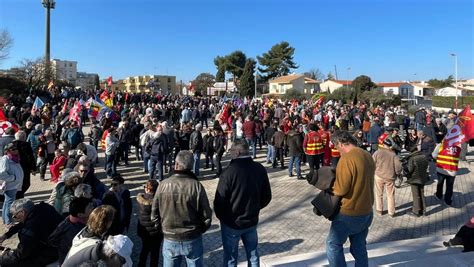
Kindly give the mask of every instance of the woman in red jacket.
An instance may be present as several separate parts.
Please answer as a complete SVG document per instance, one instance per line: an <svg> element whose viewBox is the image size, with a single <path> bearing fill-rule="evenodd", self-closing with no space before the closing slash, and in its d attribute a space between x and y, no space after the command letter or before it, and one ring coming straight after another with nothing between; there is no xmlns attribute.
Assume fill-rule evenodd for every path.
<svg viewBox="0 0 474 267"><path fill-rule="evenodd" d="M57 183L60 176L65 165L67 161L67 159L60 149L57 149L55 152L55 157L51 165L50 164L51 180L52 182Z"/></svg>

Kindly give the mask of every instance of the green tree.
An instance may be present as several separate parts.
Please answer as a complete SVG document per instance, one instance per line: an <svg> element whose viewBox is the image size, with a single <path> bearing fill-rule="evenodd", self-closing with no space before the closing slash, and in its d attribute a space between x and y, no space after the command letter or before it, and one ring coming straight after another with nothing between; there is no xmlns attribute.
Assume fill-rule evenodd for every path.
<svg viewBox="0 0 474 267"><path fill-rule="evenodd" d="M335 78L331 72L330 71L327 75L327 80L335 80Z"/></svg>
<svg viewBox="0 0 474 267"><path fill-rule="evenodd" d="M216 82L224 82L225 80L225 74L227 67L226 68L227 61L226 57L217 56L214 60L214 64L215 64L217 69L216 78Z"/></svg>
<svg viewBox="0 0 474 267"><path fill-rule="evenodd" d="M369 91L377 87L377 85L376 84L372 82L371 78L365 75L360 75L353 80L352 85L352 86L357 94L359 94L365 91Z"/></svg>
<svg viewBox="0 0 474 267"><path fill-rule="evenodd" d="M239 86L238 86L240 94L243 96L254 96L255 92L255 78L254 74L255 72L256 62L253 58L249 58L246 62L242 75L240 78L239 82Z"/></svg>
<svg viewBox="0 0 474 267"><path fill-rule="evenodd" d="M261 67L258 68L259 72L263 74L262 78L265 82L273 78L289 74L292 69L298 68L298 65L293 61L293 57L295 48L291 47L288 42L284 41L271 47L271 48L267 53L263 53L262 56L257 56L258 61Z"/></svg>
<svg viewBox="0 0 474 267"><path fill-rule="evenodd" d="M428 80L428 84L433 87L436 88L441 88L448 87L452 86L452 85L455 81L453 76L451 75L449 75L447 79L443 80L433 79Z"/></svg>
<svg viewBox="0 0 474 267"><path fill-rule="evenodd" d="M233 74L235 80L239 79L241 77L245 67L247 58L245 54L241 51L237 50L226 56L226 70L232 74Z"/></svg>
<svg viewBox="0 0 474 267"><path fill-rule="evenodd" d="M354 89L350 87L348 88L344 86L345 87L341 87L335 90L330 94L327 97L328 100L334 100L338 101L340 100L344 103L350 103L353 101L354 97Z"/></svg>
<svg viewBox="0 0 474 267"><path fill-rule="evenodd" d="M324 76L320 70L316 68L313 68L308 71L304 73L305 76L312 79L321 81L322 80L324 79Z"/></svg>
<svg viewBox="0 0 474 267"><path fill-rule="evenodd" d="M94 84L95 88L98 88L96 89L100 88L100 80L99 75L94 75Z"/></svg>
<svg viewBox="0 0 474 267"><path fill-rule="evenodd" d="M207 88L212 86L214 84L215 80L215 76L209 73L201 73L196 77L192 83L194 85L196 94L203 95L207 94Z"/></svg>

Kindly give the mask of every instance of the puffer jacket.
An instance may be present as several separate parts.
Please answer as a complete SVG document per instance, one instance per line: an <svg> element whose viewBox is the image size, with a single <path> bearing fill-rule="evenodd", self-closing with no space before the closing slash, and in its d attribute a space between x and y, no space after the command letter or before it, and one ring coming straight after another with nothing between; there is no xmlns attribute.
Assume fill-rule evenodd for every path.
<svg viewBox="0 0 474 267"><path fill-rule="evenodd" d="M275 132L272 139L273 139L273 145L277 148L283 148L285 144L285 139L286 137L283 131L278 131L276 132Z"/></svg>
<svg viewBox="0 0 474 267"><path fill-rule="evenodd" d="M192 240L198 237L210 228L212 217L212 213L205 189L192 172L188 171L175 171L175 174L161 182L158 187L152 206L151 219L155 225L161 223L163 234L166 239L178 241L187 241Z"/></svg>
<svg viewBox="0 0 474 267"><path fill-rule="evenodd" d="M20 164L13 161L9 159L7 155L5 155L0 158L0 180L6 181L6 186L5 191L16 190L21 190L23 183L24 173Z"/></svg>
<svg viewBox="0 0 474 267"><path fill-rule="evenodd" d="M425 155L420 151L415 151L409 155L408 162L408 175L407 183L417 185L425 185L429 180L428 171L428 167L429 163Z"/></svg>
<svg viewBox="0 0 474 267"><path fill-rule="evenodd" d="M151 212L153 201L153 195L149 194L139 193L136 198L138 206L139 212L139 218L138 216L139 221L137 224L137 233L139 237L144 238L162 236L160 225L155 225L151 220Z"/></svg>

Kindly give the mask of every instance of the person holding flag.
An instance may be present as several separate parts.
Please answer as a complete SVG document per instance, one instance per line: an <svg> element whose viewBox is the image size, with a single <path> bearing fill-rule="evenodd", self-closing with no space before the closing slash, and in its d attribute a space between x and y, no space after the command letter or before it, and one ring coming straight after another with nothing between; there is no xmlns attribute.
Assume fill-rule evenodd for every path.
<svg viewBox="0 0 474 267"><path fill-rule="evenodd" d="M433 157L436 161L436 169L438 178L437 189L435 195L436 198L440 200L443 198L443 191L444 183L446 180L446 190L444 196L444 201L448 206L452 205L453 190L455 178L457 174L460 156L461 154L461 144L473 138L474 138L474 117L471 112L470 105L467 105L456 120L455 124L451 127L443 140L434 150L432 154Z"/></svg>

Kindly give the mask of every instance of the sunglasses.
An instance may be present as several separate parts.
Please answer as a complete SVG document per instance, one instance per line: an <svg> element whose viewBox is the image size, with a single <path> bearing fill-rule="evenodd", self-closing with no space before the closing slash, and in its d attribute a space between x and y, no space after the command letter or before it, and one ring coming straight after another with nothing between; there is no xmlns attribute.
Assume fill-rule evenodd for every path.
<svg viewBox="0 0 474 267"><path fill-rule="evenodd" d="M24 210L21 210L17 212L13 215L12 216L13 219L18 219L18 217L17 217L19 213L23 211Z"/></svg>

